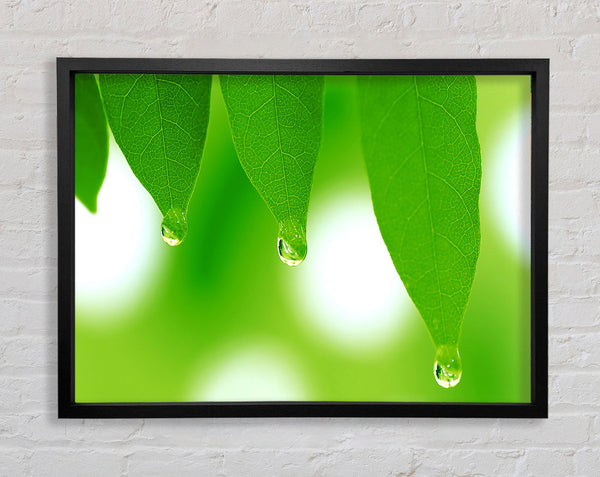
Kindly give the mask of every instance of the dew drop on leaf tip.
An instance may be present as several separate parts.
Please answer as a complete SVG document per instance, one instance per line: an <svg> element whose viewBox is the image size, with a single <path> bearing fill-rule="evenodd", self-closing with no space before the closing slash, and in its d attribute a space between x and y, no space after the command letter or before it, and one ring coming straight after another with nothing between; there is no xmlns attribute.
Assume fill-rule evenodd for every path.
<svg viewBox="0 0 600 477"><path fill-rule="evenodd" d="M184 213L179 209L171 208L164 217L161 227L161 234L164 241L171 246L178 246L183 240L187 233L187 222Z"/></svg>
<svg viewBox="0 0 600 477"><path fill-rule="evenodd" d="M282 262L291 267L297 266L303 262L307 253L307 246L305 232L305 228L299 220L288 219L279 223L279 233L277 241L277 248L279 256Z"/></svg>
<svg viewBox="0 0 600 477"><path fill-rule="evenodd" d="M443 345L437 348L434 366L434 375L437 383L444 388L450 388L456 386L460 381L462 374L462 367L457 345Z"/></svg>

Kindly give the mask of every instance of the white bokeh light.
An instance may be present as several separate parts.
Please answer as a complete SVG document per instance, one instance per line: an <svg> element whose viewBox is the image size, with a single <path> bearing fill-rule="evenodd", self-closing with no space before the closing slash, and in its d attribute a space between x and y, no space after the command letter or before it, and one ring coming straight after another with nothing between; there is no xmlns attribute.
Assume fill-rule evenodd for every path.
<svg viewBox="0 0 600 477"><path fill-rule="evenodd" d="M160 229L161 217L158 211L154 212L148 202L153 201L137 180L116 145L111 141L107 173L98 197L98 206L96 214L91 214L77 199L75 207L75 273L76 305L91 312L82 314L77 319L101 317L104 322L110 315L109 311L119 311L135 302L134 298L154 272L150 273L149 268L155 268L160 252ZM149 236L153 232L157 233L158 239Z"/></svg>
<svg viewBox="0 0 600 477"><path fill-rule="evenodd" d="M301 373L291 357L283 350L264 344L244 347L223 355L223 359L212 367L210 371L194 382L189 397L189 401L298 401L307 400L308 392Z"/></svg>
<svg viewBox="0 0 600 477"><path fill-rule="evenodd" d="M299 268L297 272L299 308L304 309L307 322L329 340L351 350L359 347L365 349L378 347L388 341L393 341L401 328L412 305L381 237L372 207L370 196L350 193L341 197L337 197L330 203L312 213L308 228L309 249L307 259Z"/></svg>
<svg viewBox="0 0 600 477"><path fill-rule="evenodd" d="M531 135L531 116L529 106L512 118L498 137L492 149L492 160L489 174L483 174L482 191L487 191L488 199L492 204L499 222L499 228L504 236L518 252L523 259L528 260L530 253L530 225Z"/></svg>

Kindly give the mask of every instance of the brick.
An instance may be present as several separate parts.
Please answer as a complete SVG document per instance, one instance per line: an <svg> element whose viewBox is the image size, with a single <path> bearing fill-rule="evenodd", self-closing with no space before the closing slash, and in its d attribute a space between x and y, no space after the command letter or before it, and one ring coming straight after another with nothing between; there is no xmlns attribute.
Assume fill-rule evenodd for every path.
<svg viewBox="0 0 600 477"><path fill-rule="evenodd" d="M26 105L49 105L54 106L56 102L55 72L46 70L25 70L15 75L13 81L13 85L10 91L18 103Z"/></svg>
<svg viewBox="0 0 600 477"><path fill-rule="evenodd" d="M0 375L31 374L46 374L54 368L57 359L56 348L56 338L53 335L41 337L37 336L19 336L3 339L0 343Z"/></svg>
<svg viewBox="0 0 600 477"><path fill-rule="evenodd" d="M21 267L28 264L40 266L55 257L57 239L56 232L51 230L32 230L13 228L14 229L3 230L0 239L0 261L3 267Z"/></svg>
<svg viewBox="0 0 600 477"><path fill-rule="evenodd" d="M553 219L559 218L564 219L590 218L596 216L600 208L600 201L597 196L598 192L591 188L586 187L579 190L559 191L554 192L549 200L549 216Z"/></svg>
<svg viewBox="0 0 600 477"><path fill-rule="evenodd" d="M423 34L423 32L444 32L447 37L448 32L457 28L452 24L451 17L454 13L454 6L445 2L434 2L426 3L424 2L411 5L410 10L415 19L410 26L412 30Z"/></svg>
<svg viewBox="0 0 600 477"><path fill-rule="evenodd" d="M459 32L472 34L478 31L485 30L488 35L498 36L504 30L499 20L499 7L496 3L465 2L456 4L455 9L450 9L450 13L452 21L456 25Z"/></svg>
<svg viewBox="0 0 600 477"><path fill-rule="evenodd" d="M342 2L335 1L331 2L317 2L311 3L309 9L311 24L319 30L330 32L345 32L355 26L356 22L356 10L355 6L348 2Z"/></svg>
<svg viewBox="0 0 600 477"><path fill-rule="evenodd" d="M193 18L199 29L200 28L212 27L216 26L216 14L219 2L214 1L200 1L196 2L185 2L169 5L166 11L163 27L165 27L172 31L188 31L190 18Z"/></svg>
<svg viewBox="0 0 600 477"><path fill-rule="evenodd" d="M596 86L600 81L600 71L579 72L571 70L567 71L560 71L555 73L551 73L551 100L554 105L576 105L584 107L591 107L595 108L600 104L600 100Z"/></svg>
<svg viewBox="0 0 600 477"><path fill-rule="evenodd" d="M600 47L600 35L596 34L589 35L583 35L573 40L573 56L580 64L581 68L598 68L597 60L598 60L597 54Z"/></svg>
<svg viewBox="0 0 600 477"><path fill-rule="evenodd" d="M13 10L14 5L7 2L3 2L0 6L0 23L4 28L9 29L13 28L14 24L14 8Z"/></svg>
<svg viewBox="0 0 600 477"><path fill-rule="evenodd" d="M584 237L585 231L579 230L572 226L571 227L572 221L560 221L558 225L552 225L549 229L549 254L552 256L560 257L577 255L583 253L584 243ZM557 220L553 220L553 224L556 224Z"/></svg>
<svg viewBox="0 0 600 477"><path fill-rule="evenodd" d="M591 114L587 116L587 127L586 136L588 140L586 142L590 144L596 145L600 144L600 114Z"/></svg>
<svg viewBox="0 0 600 477"><path fill-rule="evenodd" d="M54 38L41 35L27 35L23 36L19 35L10 34L2 38L0 45L0 53L3 59L2 64L6 67L17 66L19 72L25 71L33 66L37 69L43 67L50 75L54 70L54 65L55 57L61 56L65 56L66 52L65 47L67 43L67 39L63 38ZM54 85L46 85L51 88Z"/></svg>
<svg viewBox="0 0 600 477"><path fill-rule="evenodd" d="M165 22L167 14L167 4L163 2L156 2L148 3L143 0L132 0L125 2L120 2L114 5L113 9L110 13L110 29L121 34L126 32L130 34L134 33L151 32L155 32L165 27ZM186 2L187 6L191 7L192 3ZM96 35L100 37L103 35Z"/></svg>
<svg viewBox="0 0 600 477"><path fill-rule="evenodd" d="M52 190L56 188L56 153L48 151L13 149L6 148L0 150L0 186L12 186L18 191L24 188L33 189L47 189Z"/></svg>
<svg viewBox="0 0 600 477"><path fill-rule="evenodd" d="M576 470L574 474L584 476L591 476L596 474L600 468L600 448L584 448L586 449L581 449L576 452L574 458L575 468Z"/></svg>
<svg viewBox="0 0 600 477"><path fill-rule="evenodd" d="M578 2L566 2L562 0L553 0L549 1L507 2L501 10L502 21L506 29L512 34L520 34L526 36L540 36L551 37L558 34L576 34L595 33L600 25L597 10L593 2L584 1Z"/></svg>
<svg viewBox="0 0 600 477"><path fill-rule="evenodd" d="M121 475L121 470L124 463L124 459L118 452L110 451L103 451L91 449L73 449L68 448L46 449L40 449L36 450L31 458L31 463L32 475L42 475L46 477L64 477L77 476L102 477L110 475L113 476Z"/></svg>
<svg viewBox="0 0 600 477"><path fill-rule="evenodd" d="M596 415L593 419L592 425L591 428L591 434L590 445L594 445L594 446L598 447L598 444L600 444L600 418Z"/></svg>
<svg viewBox="0 0 600 477"><path fill-rule="evenodd" d="M334 451L320 450L314 454L309 461L310 465L315 467L315 475L327 477L335 477L341 475L409 475L415 467L413 460L413 451L409 449L403 449L402 446L397 445L389 448L356 448ZM301 474L306 465L298 465L297 472Z"/></svg>
<svg viewBox="0 0 600 477"><path fill-rule="evenodd" d="M120 10L121 4L112 5L111 2L88 0L78 0L74 1L66 2L65 8L66 12L62 20L64 28L72 30L94 30L98 31L105 30L110 28L112 19L115 17L115 8Z"/></svg>
<svg viewBox="0 0 600 477"><path fill-rule="evenodd" d="M302 449L295 448L276 453L269 450L257 450L243 449L234 451L224 452L223 459L224 475L246 475L258 477L262 475L277 475L282 472L286 475L311 475L327 477L331 476L346 475L358 476L363 475L402 475L409 474L413 468L412 451L395 448L386 449L374 448L362 450L349 449L337 450L313 449Z"/></svg>
<svg viewBox="0 0 600 477"><path fill-rule="evenodd" d="M403 26L403 11L399 4L393 4L378 3L374 4L366 4L359 7L357 13L357 22L359 27L365 31L374 32L386 32L395 31Z"/></svg>
<svg viewBox="0 0 600 477"><path fill-rule="evenodd" d="M550 139L554 142L559 142L563 143L570 142L583 142L587 135L587 115L570 113L557 113L552 115L552 119L550 124L549 133Z"/></svg>
<svg viewBox="0 0 600 477"><path fill-rule="evenodd" d="M599 274L600 270L600 263L591 263L587 262L577 263L569 263L551 262L548 267L549 293L556 293L557 295L583 298L590 296L597 296L599 293L600 278Z"/></svg>
<svg viewBox="0 0 600 477"><path fill-rule="evenodd" d="M523 465L519 470L519 475L535 476L550 475L574 475L575 466L574 459L574 452L570 450L542 449L530 449L526 454Z"/></svg>
<svg viewBox="0 0 600 477"><path fill-rule="evenodd" d="M580 188L584 185L591 182L600 181L600 161L597 160L600 154L600 149L593 148L585 145L568 147L562 144L551 147L549 160L550 168L550 183L553 185L571 184Z"/></svg>
<svg viewBox="0 0 600 477"><path fill-rule="evenodd" d="M210 451L206 452L190 450L184 451L167 448L162 448L158 449L143 449L137 450L128 455L127 460L128 477L144 477L152 475L176 475L182 477L193 477L201 475L211 476L226 475L221 472L224 458L223 453L215 451ZM246 475L251 470L246 467L246 472L241 472Z"/></svg>
<svg viewBox="0 0 600 477"><path fill-rule="evenodd" d="M13 413L17 412L21 413L38 412L46 408L49 401L54 405L57 400L49 400L47 395L46 384L46 380L37 376L24 378L12 376L4 376L0 374L0 410L4 413Z"/></svg>
<svg viewBox="0 0 600 477"><path fill-rule="evenodd" d="M0 275L0 298L5 299L9 298L12 299L27 298L31 299L50 298L56 292L57 280L55 268L47 269L37 267L32 269L12 268L2 268Z"/></svg>
<svg viewBox="0 0 600 477"><path fill-rule="evenodd" d="M410 58L415 56L420 49L420 44L419 39L407 34L402 34L400 37L392 41L383 50L378 43L361 42L352 45L351 51L356 52L353 56L367 57L372 58ZM474 58L479 57L478 47L477 43L467 39L453 40L432 38L426 42L429 46L428 51L421 56L423 58L458 57Z"/></svg>
<svg viewBox="0 0 600 477"><path fill-rule="evenodd" d="M480 53L483 57L520 58L550 58L551 71L564 71L572 69L577 65L572 56L572 48L569 37L561 36L555 36L548 38L541 35L537 36L525 35L518 33L513 33L513 28L509 26L499 23L492 27L492 31L496 31L500 28L500 38L489 37L488 35L482 35L479 40L481 47ZM554 85L550 85L553 91ZM515 39L510 37L515 35Z"/></svg>
<svg viewBox="0 0 600 477"><path fill-rule="evenodd" d="M582 253L588 257L600 255L600 227L594 227L583 231L581 240L582 244Z"/></svg>
<svg viewBox="0 0 600 477"><path fill-rule="evenodd" d="M238 32L248 34L248 30L267 36L280 31L282 24L288 25L288 34L310 31L311 23L310 5L296 5L285 2L268 2L263 4L254 2L244 2L236 1L219 3L214 10L215 20L210 22L206 27L210 28L223 27L224 25L242 23L241 27L232 33L232 40Z"/></svg>
<svg viewBox="0 0 600 477"><path fill-rule="evenodd" d="M562 446L566 447L585 443L589 438L589 428L590 418L586 416L565 416L553 415L550 419L544 421L540 420L516 421L505 420L500 422L493 441L496 447L507 448L525 448L548 445ZM556 397L551 390L552 398Z"/></svg>
<svg viewBox="0 0 600 477"><path fill-rule="evenodd" d="M512 450L462 450L418 449L415 456L416 468L413 476L440 476L455 475L459 476L476 475L512 476L516 475L526 452L524 449Z"/></svg>
<svg viewBox="0 0 600 477"><path fill-rule="evenodd" d="M580 407L592 408L596 408L600 407L600 395L597 390L600 389L600 373L597 372L593 373L587 372L578 373L570 372L567 374L558 374L550 376L549 390L552 401L556 406L566 410L574 410Z"/></svg>
<svg viewBox="0 0 600 477"><path fill-rule="evenodd" d="M600 333L588 333L576 334L570 331L568 334L554 335L550 337L550 343L549 362L550 366L575 368L585 370L600 370L600 348L598 344L600 341Z"/></svg>
<svg viewBox="0 0 600 477"><path fill-rule="evenodd" d="M53 333L56 327L56 318L55 316L57 307L56 300L54 298L50 300L38 300L11 298L4 298L0 299L0 316L2 319L0 322L0 334L5 337L21 334L49 335Z"/></svg>
<svg viewBox="0 0 600 477"><path fill-rule="evenodd" d="M585 297L580 299L568 299L570 300L561 299L557 302L551 302L548 307L549 319L549 326L552 328L569 328L597 326L600 325L600 298Z"/></svg>
<svg viewBox="0 0 600 477"><path fill-rule="evenodd" d="M79 38L70 38L65 45L65 55L75 57L79 56L84 57L91 57L95 56L97 51L103 51L110 50L112 56L119 57L167 57L176 56L174 53L178 40L167 39L153 36L152 38L145 39L139 39L119 38L110 40L104 37L94 38L85 37Z"/></svg>
<svg viewBox="0 0 600 477"><path fill-rule="evenodd" d="M9 113L0 111L0 141L5 141L5 144L17 147L24 144L28 144L32 139L44 137L49 126L54 133L56 123L54 118L49 118L42 112L33 107L22 105L16 111Z"/></svg>
<svg viewBox="0 0 600 477"><path fill-rule="evenodd" d="M75 444L88 445L91 443L96 443L104 445L118 445L123 446L137 444L149 444L147 439L140 438L140 433L144 425L144 421L139 419L115 420L93 420L69 420L64 423L64 438L69 442Z"/></svg>
<svg viewBox="0 0 600 477"><path fill-rule="evenodd" d="M60 30L66 10L64 2L53 0L41 0L34 2L17 2L13 8L13 15L14 29L34 32L43 31L43 32Z"/></svg>
<svg viewBox="0 0 600 477"><path fill-rule="evenodd" d="M56 225L56 192L52 190L42 190L28 189L23 187L6 191L0 188L0 201L3 205L4 210L3 219L3 227L13 229L20 226L24 228L35 228L47 230Z"/></svg>
<svg viewBox="0 0 600 477"><path fill-rule="evenodd" d="M0 477L18 477L22 476L25 477L31 475L30 464L30 460L33 453L31 450L23 449L16 449L4 450L0 450Z"/></svg>

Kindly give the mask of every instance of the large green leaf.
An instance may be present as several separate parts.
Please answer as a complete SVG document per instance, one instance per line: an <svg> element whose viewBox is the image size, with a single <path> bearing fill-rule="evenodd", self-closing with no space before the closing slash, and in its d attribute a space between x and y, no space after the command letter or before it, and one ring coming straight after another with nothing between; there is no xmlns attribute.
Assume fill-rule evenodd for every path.
<svg viewBox="0 0 600 477"><path fill-rule="evenodd" d="M76 74L75 79L75 195L86 207L90 212L95 213L97 209L97 197L106 174L108 155L108 130L96 79L93 74Z"/></svg>
<svg viewBox="0 0 600 477"><path fill-rule="evenodd" d="M162 228L163 239L171 245L177 245L182 241L187 231L186 215L189 202L195 186L204 147L209 117L211 75L108 74L100 76L100 87L109 123L116 141L137 178L151 195L164 217Z"/></svg>
<svg viewBox="0 0 600 477"><path fill-rule="evenodd" d="M238 157L248 177L279 223L278 251L282 260L289 265L298 265L306 256L306 230L307 214L313 175L321 138L323 107L322 101L324 80L322 76L260 75L221 75L220 84L228 113L234 142Z"/></svg>
<svg viewBox="0 0 600 477"><path fill-rule="evenodd" d="M447 387L456 384L460 378L460 360L457 349L463 319L475 274L480 245L479 209L478 205L481 179L481 159L476 127L476 84L473 76L402 76L398 77L362 77L358 79L363 144L375 212L382 236L407 291L426 324L437 350L436 376L439 383Z"/></svg>

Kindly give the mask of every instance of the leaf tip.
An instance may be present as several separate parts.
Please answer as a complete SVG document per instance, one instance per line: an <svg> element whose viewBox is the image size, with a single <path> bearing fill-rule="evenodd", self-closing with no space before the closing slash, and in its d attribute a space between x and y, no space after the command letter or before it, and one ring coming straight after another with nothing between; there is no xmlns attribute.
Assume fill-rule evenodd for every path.
<svg viewBox="0 0 600 477"><path fill-rule="evenodd" d="M279 223L279 232L277 242L277 249L281 261L287 265L292 267L300 265L304 260L307 254L307 247L305 227L300 220L287 219Z"/></svg>
<svg viewBox="0 0 600 477"><path fill-rule="evenodd" d="M161 226L161 235L165 243L171 246L176 246L182 243L187 233L188 227L185 215L181 209L171 208L164 217Z"/></svg>
<svg viewBox="0 0 600 477"><path fill-rule="evenodd" d="M96 214L97 210L97 199L95 198L85 199L78 195L76 196L79 200L90 213L95 214Z"/></svg>
<svg viewBox="0 0 600 477"><path fill-rule="evenodd" d="M434 376L438 385L445 388L455 387L460 381L462 376L462 365L457 345L440 345L437 350L434 365Z"/></svg>

